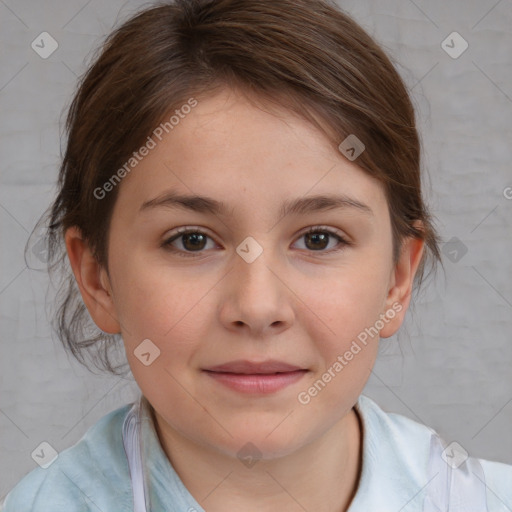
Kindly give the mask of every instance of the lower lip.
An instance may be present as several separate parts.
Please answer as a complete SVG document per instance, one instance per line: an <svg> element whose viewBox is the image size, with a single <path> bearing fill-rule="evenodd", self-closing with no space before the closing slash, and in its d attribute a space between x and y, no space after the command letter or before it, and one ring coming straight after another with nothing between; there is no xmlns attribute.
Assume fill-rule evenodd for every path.
<svg viewBox="0 0 512 512"><path fill-rule="evenodd" d="M220 383L239 392L257 394L269 394L280 390L300 380L306 372L306 370L298 370L294 371L270 374L239 374L223 372L218 372L206 371L208 375Z"/></svg>

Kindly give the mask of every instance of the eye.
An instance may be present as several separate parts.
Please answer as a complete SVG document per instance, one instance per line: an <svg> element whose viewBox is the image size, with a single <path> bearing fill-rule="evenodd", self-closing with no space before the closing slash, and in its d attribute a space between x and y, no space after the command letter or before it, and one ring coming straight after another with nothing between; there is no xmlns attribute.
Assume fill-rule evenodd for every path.
<svg viewBox="0 0 512 512"><path fill-rule="evenodd" d="M184 257L194 256L194 253L202 252L202 250L207 246L206 241L211 238L205 233L196 228L183 228L178 230L176 234L162 243L163 248ZM174 246L174 242L177 242L178 247Z"/></svg>
<svg viewBox="0 0 512 512"><path fill-rule="evenodd" d="M201 254L203 250L208 248L208 240L214 241L210 236L196 228L181 228L170 238L164 241L161 245L164 249L184 257L195 257L194 253ZM310 228L305 232L300 235L299 239L305 239L305 250L324 253L330 253L338 251L351 244L339 233L335 230L319 226L315 226ZM335 243L333 248L325 250L333 240ZM214 247L217 244L213 243Z"/></svg>
<svg viewBox="0 0 512 512"><path fill-rule="evenodd" d="M300 235L300 238L305 240L306 249L310 249L312 251L326 253L330 253L338 251L351 244L335 230L319 226L315 226L310 228L305 232ZM337 244L334 244L335 247L328 250L323 250L328 246L331 241L337 241Z"/></svg>

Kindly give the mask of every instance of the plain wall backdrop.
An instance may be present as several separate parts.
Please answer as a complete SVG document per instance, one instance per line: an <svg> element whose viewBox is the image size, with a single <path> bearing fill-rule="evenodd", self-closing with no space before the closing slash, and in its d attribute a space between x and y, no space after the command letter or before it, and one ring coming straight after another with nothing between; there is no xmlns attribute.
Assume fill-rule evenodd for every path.
<svg viewBox="0 0 512 512"><path fill-rule="evenodd" d="M339 5L356 19L389 53L411 91L423 144L424 188L442 238L446 280L441 272L427 286L397 337L381 341L381 354L364 392L386 410L400 413L435 428L447 442L456 441L473 456L512 463L512 110L512 0L366 0L339 1ZM63 0L0 0L0 269L1 356L0 361L0 499L26 473L37 466L30 454L44 440L60 451L74 444L103 414L133 400L138 390L132 380L91 374L68 356L51 330L46 312L51 307L52 291L45 297L49 280L45 272L27 268L23 254L29 234L53 198L59 163L64 109L69 105L76 83L99 44L113 27L146 4L137 1ZM49 57L43 59L30 45L47 31L59 46ZM39 53L50 52L52 41L45 35L44 49L39 41Z"/></svg>

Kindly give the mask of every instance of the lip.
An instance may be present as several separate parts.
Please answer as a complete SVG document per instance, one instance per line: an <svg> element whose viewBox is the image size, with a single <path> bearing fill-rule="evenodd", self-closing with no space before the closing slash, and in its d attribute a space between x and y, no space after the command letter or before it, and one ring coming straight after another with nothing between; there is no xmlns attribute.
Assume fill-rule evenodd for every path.
<svg viewBox="0 0 512 512"><path fill-rule="evenodd" d="M298 370L304 370L304 368L276 360L269 360L261 362L254 362L246 360L236 360L226 363L207 368L205 370L214 372L218 372L242 374L271 374L285 372L292 372Z"/></svg>
<svg viewBox="0 0 512 512"><path fill-rule="evenodd" d="M234 390L239 392L253 394L267 394L276 392L300 380L308 370L294 365L275 360L270 360L262 362L255 362L244 360L239 360L211 367L203 370L206 374L217 382Z"/></svg>

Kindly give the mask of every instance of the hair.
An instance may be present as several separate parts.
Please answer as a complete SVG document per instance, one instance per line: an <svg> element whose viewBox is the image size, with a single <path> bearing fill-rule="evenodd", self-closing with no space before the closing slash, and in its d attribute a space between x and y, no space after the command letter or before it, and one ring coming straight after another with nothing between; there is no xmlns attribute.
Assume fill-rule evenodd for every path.
<svg viewBox="0 0 512 512"><path fill-rule="evenodd" d="M348 135L354 135L366 145L355 163L365 172L383 184L391 218L394 263L398 260L402 244L407 236L424 240L425 250L415 277L415 293L422 284L427 263L432 271L441 260L438 236L422 196L420 165L420 141L416 127L414 109L403 81L385 52L353 19L327 0L177 0L153 5L134 15L108 36L87 71L81 78L69 109L65 125L67 141L58 176L58 194L49 209L48 227L45 236L50 274L57 265L66 267L59 290L54 327L64 345L85 366L89 358L97 368L119 374L120 367L113 363L111 352L121 336L104 333L94 325L83 302L66 257L64 234L71 225L78 228L99 263L108 271L108 239L111 216L121 183L99 200L94 192L111 179L170 113L194 98L206 97L224 88L238 89L254 101L287 109L317 126L336 148Z"/></svg>

